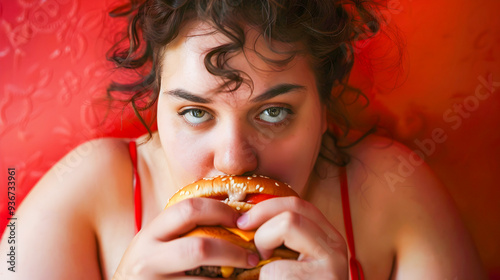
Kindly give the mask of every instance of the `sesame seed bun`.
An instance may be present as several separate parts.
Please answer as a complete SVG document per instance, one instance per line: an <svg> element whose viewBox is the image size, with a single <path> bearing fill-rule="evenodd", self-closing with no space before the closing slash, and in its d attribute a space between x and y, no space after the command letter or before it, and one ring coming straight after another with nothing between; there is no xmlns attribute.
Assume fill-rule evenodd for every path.
<svg viewBox="0 0 500 280"><path fill-rule="evenodd" d="M185 199L196 197L216 198L227 204L241 213L247 211L254 205L249 197L260 195L265 195L268 197L273 197L300 196L287 184L262 175L242 176L231 176L227 175L201 179L186 186L177 191L169 200L166 207L173 205ZM194 236L198 237L223 239L246 249L257 252L253 239L254 232L243 232L237 229L229 229L219 226L198 226L184 236ZM237 280L256 280L259 278L260 268L265 264L271 261L281 259L297 259L299 254L283 246L276 248L271 258L263 261L254 268L249 269L231 268L232 275L225 275L225 278ZM223 275L221 267L200 267L185 274L192 275L219 278ZM223 269L227 271L228 267Z"/></svg>
<svg viewBox="0 0 500 280"><path fill-rule="evenodd" d="M254 194L264 194L282 197L291 196L300 196L287 184L262 175L242 176L227 176L219 176L211 178L205 178L192 183L178 190L168 201L167 206L168 207L184 199L195 197L223 197L228 199L223 201L236 208L238 202L245 202L243 195Z"/></svg>

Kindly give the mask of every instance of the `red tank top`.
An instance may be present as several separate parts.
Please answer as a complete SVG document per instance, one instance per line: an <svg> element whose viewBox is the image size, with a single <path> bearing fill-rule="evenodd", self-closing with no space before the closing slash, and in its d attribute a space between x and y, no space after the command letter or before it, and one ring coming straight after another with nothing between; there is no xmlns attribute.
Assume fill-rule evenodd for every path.
<svg viewBox="0 0 500 280"><path fill-rule="evenodd" d="M133 167L133 192L134 196L135 214L135 220L136 232L139 232L142 226L142 205L141 186L140 179L137 166L137 149L135 141L129 141L129 150Z"/></svg>
<svg viewBox="0 0 500 280"><path fill-rule="evenodd" d="M345 167L340 167L339 169L340 177L339 177L341 188L341 194L343 213L344 223L346 232L348 248L351 255L349 261L349 265L351 277L352 280L364 280L364 274L360 263L356 258L353 233L348 190L347 177ZM130 141L129 146L129 150L133 166L133 187L135 211L135 218L136 232L140 231L142 224L142 208L141 185L137 165L137 149L135 141Z"/></svg>

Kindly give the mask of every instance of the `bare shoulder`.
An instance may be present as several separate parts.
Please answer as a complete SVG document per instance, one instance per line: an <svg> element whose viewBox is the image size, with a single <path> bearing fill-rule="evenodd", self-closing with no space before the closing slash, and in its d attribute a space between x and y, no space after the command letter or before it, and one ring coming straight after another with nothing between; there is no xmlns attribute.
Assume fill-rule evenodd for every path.
<svg viewBox="0 0 500 280"><path fill-rule="evenodd" d="M472 241L464 226L452 199L440 181L419 155L398 142L382 137L371 135L347 151L351 156L351 161L347 169L349 179L354 183L350 191L353 195L356 214L366 218L360 220L363 225L370 225L366 228L375 228L380 225L377 235L384 233L388 243L395 253L396 266L393 271L394 278L413 279L453 279L464 277L468 279L482 279L482 271L478 256Z"/></svg>
<svg viewBox="0 0 500 280"><path fill-rule="evenodd" d="M73 150L64 157L47 172L23 201L16 214L20 224L17 240L21 245L18 250L18 258L25 268L16 273L16 279L32 279L36 278L51 279L81 279L85 274L85 279L100 279L101 273L98 258L98 252L96 227L100 221L100 214L108 211L113 202L110 198L119 199L120 193L118 186L122 184L131 185L131 165L128 153L126 140L120 139L98 139L84 143Z"/></svg>
<svg viewBox="0 0 500 280"><path fill-rule="evenodd" d="M115 187L119 185L121 178L126 177L129 182L131 182L131 176L123 176L127 170L130 175L131 166L127 143L126 139L114 138L100 138L83 143L70 152L51 168L37 184L27 198L24 204L28 207L32 200L38 200L38 197L44 197L48 194L55 198L59 198L59 201L51 201L50 203L64 204L68 207L74 208L78 208L77 211L85 211L86 216L91 217L94 213L95 207L99 207L99 197L106 197L109 192L116 192Z"/></svg>
<svg viewBox="0 0 500 280"><path fill-rule="evenodd" d="M400 143L394 140L375 135L369 135L352 147L347 151L351 157L352 164L357 167L362 166L384 181L389 189L393 191L397 188L409 183L413 179L422 179L435 180L435 176L422 159L417 152L412 151L408 148Z"/></svg>

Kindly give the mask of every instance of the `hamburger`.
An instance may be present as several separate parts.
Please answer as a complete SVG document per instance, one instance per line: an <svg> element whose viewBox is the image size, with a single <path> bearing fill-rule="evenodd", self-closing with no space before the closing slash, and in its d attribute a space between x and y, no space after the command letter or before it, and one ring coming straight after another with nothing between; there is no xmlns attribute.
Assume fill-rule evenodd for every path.
<svg viewBox="0 0 500 280"><path fill-rule="evenodd" d="M262 201L276 197L299 196L289 185L261 175L243 176L232 176L226 175L209 178L205 178L187 185L176 192L169 200L166 207L168 207L182 200L194 197L205 197L219 200L241 213L248 211L254 205ZM261 267L270 262L281 259L297 259L300 254L283 246L275 249L272 256L266 260L261 260L256 267L249 269L226 267L202 266L190 271L185 272L188 275L199 276L216 278L220 277L237 280L245 280L258 279ZM220 226L199 226L183 236L192 236L223 239L251 251L258 253L253 240L255 231L245 231L235 228L228 228Z"/></svg>

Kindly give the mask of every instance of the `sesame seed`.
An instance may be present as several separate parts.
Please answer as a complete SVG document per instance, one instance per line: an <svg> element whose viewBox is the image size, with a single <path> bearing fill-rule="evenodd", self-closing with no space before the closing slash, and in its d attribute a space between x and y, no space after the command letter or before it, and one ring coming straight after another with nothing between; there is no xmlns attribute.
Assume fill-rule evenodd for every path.
<svg viewBox="0 0 500 280"><path fill-rule="evenodd" d="M252 180L252 177L247 177L247 180Z"/></svg>
<svg viewBox="0 0 500 280"><path fill-rule="evenodd" d="M240 210L242 209L238 206L237 205L236 210L240 211L238 210Z"/></svg>
<svg viewBox="0 0 500 280"><path fill-rule="evenodd" d="M275 185L279 187L279 185L276 181L275 184Z"/></svg>
<svg viewBox="0 0 500 280"><path fill-rule="evenodd" d="M227 177L223 178L222 177L221 181L226 181L227 179Z"/></svg>
<svg viewBox="0 0 500 280"><path fill-rule="evenodd" d="M257 184L256 187L256 189L259 189L260 188L260 184Z"/></svg>
<svg viewBox="0 0 500 280"><path fill-rule="evenodd" d="M262 192L264 188L262 187L260 187L259 190L259 192Z"/></svg>

